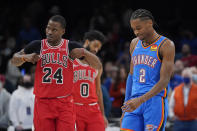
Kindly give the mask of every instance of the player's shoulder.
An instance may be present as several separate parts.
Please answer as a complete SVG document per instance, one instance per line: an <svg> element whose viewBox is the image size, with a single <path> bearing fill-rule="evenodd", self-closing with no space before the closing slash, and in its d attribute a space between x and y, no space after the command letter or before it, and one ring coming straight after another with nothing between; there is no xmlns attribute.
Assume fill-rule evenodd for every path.
<svg viewBox="0 0 197 131"><path fill-rule="evenodd" d="M139 38L135 37L137 38L132 39L130 45L130 53L132 53L135 48L135 47L137 44L139 40Z"/></svg>
<svg viewBox="0 0 197 131"><path fill-rule="evenodd" d="M41 41L43 40L34 40L29 43L30 44L41 44Z"/></svg>
<svg viewBox="0 0 197 131"><path fill-rule="evenodd" d="M167 48L174 47L174 42L169 38L165 36L164 37L163 35L164 39L162 43L162 46L160 47Z"/></svg>
<svg viewBox="0 0 197 131"><path fill-rule="evenodd" d="M132 45L137 43L139 40L139 38L135 37L137 38L133 38L131 41L131 43Z"/></svg>
<svg viewBox="0 0 197 131"><path fill-rule="evenodd" d="M34 40L32 41L28 44L25 46L24 50L25 54L29 54L35 52L33 53L38 53L39 54L40 53L41 45L41 40Z"/></svg>
<svg viewBox="0 0 197 131"><path fill-rule="evenodd" d="M164 57L164 53L166 56L169 56L169 54L174 54L175 52L175 47L174 42L170 39L166 37L165 37L163 41L160 46L159 51L162 57L163 55Z"/></svg>
<svg viewBox="0 0 197 131"><path fill-rule="evenodd" d="M76 41L70 40L68 40L68 43L71 44L77 45L81 45L82 44Z"/></svg>
<svg viewBox="0 0 197 131"><path fill-rule="evenodd" d="M79 48L83 48L81 43L80 43L76 41L70 41L70 39L68 45L70 52L72 49Z"/></svg>
<svg viewBox="0 0 197 131"><path fill-rule="evenodd" d="M167 42L173 43L173 41L168 37L164 35L160 35L160 39L161 37L163 40L162 39L163 43L167 43L165 42L169 43ZM162 38L162 37L163 37L164 38Z"/></svg>
<svg viewBox="0 0 197 131"><path fill-rule="evenodd" d="M36 47L41 46L41 40L35 40L31 41L31 42L27 44L27 48L30 47L28 48L33 48L31 47L35 48L33 47L38 48Z"/></svg>
<svg viewBox="0 0 197 131"><path fill-rule="evenodd" d="M134 38L131 40L130 47L135 47L139 40L139 38L135 37L137 38Z"/></svg>

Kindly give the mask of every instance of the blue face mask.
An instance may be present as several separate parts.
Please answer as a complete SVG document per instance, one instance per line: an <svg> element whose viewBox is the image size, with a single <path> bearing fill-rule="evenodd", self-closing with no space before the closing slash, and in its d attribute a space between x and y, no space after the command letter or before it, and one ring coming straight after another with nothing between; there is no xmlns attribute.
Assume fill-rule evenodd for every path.
<svg viewBox="0 0 197 131"><path fill-rule="evenodd" d="M195 74L192 76L193 82L197 84L197 74Z"/></svg>
<svg viewBox="0 0 197 131"><path fill-rule="evenodd" d="M190 83L190 81L191 81L189 77L185 77L184 76L183 81L186 85Z"/></svg>

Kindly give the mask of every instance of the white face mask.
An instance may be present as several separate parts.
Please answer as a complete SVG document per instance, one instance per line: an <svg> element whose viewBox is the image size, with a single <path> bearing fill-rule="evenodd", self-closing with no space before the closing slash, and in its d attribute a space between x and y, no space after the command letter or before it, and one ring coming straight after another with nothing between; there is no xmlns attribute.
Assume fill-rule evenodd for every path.
<svg viewBox="0 0 197 131"><path fill-rule="evenodd" d="M197 84L197 74L193 74L192 77L193 82Z"/></svg>

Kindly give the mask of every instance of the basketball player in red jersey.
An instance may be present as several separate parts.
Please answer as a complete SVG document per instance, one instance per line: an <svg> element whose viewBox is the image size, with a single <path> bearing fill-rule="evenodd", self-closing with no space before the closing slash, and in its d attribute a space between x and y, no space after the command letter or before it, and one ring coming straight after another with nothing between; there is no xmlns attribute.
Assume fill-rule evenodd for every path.
<svg viewBox="0 0 197 131"><path fill-rule="evenodd" d="M46 28L46 34L47 38L40 41L40 40L33 41L29 44L23 49L19 52L15 53L12 59L12 63L17 66L19 66L26 62L37 63L36 71L35 76L34 95L35 93L34 123L35 131L74 131L75 116L74 109L72 93L73 87L73 59L77 58L81 58L94 68L101 69L102 65L97 57L93 54L83 48L75 42L64 39L62 37L65 32L66 23L64 18L60 15L56 15L51 17Z"/></svg>
<svg viewBox="0 0 197 131"><path fill-rule="evenodd" d="M104 110L102 94L101 87L101 80L102 69L94 69L96 68L90 66L86 61L78 59L75 59L74 64L74 96L74 101L76 109L76 125L77 131L105 131L105 127L107 127L108 122L104 114ZM97 31L90 31L85 34L84 39L84 47L90 51L91 52L95 54L101 49L102 44L104 41L104 36L101 32Z"/></svg>

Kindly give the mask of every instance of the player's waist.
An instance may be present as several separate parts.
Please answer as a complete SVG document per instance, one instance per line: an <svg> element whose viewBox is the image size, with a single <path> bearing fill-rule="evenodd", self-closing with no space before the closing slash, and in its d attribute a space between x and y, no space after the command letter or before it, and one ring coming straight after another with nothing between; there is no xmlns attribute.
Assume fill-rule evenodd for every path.
<svg viewBox="0 0 197 131"><path fill-rule="evenodd" d="M156 84L157 84L158 81L154 81L150 82L141 83L138 81L133 81L133 83L132 87L141 88L151 88Z"/></svg>
<svg viewBox="0 0 197 131"><path fill-rule="evenodd" d="M132 89L132 95L130 96L135 97L142 96L143 95L150 91L152 88L147 88L142 90L141 88L139 89ZM162 96L162 97L166 96L166 92L167 91L163 90L156 95L157 96Z"/></svg>
<svg viewBox="0 0 197 131"><path fill-rule="evenodd" d="M72 95L70 94L68 94L66 95L54 97L44 97L36 96L37 98L42 99L54 99L67 98Z"/></svg>
<svg viewBox="0 0 197 131"><path fill-rule="evenodd" d="M93 106L99 104L97 102L91 103L82 103L74 102L75 105L83 106L88 105L89 106Z"/></svg>

